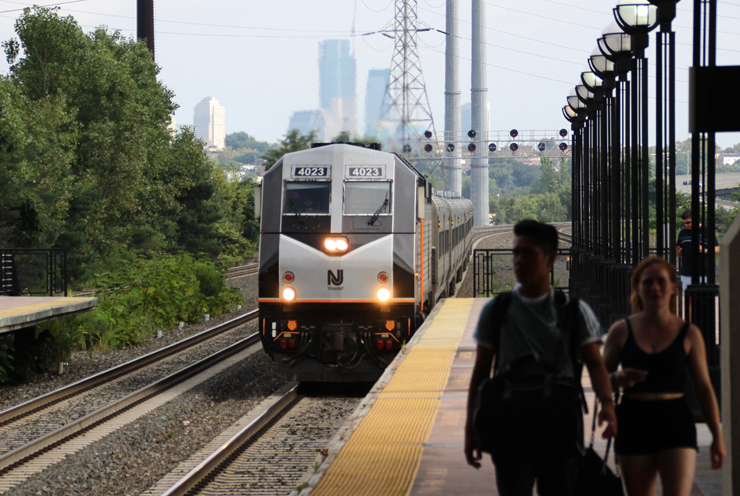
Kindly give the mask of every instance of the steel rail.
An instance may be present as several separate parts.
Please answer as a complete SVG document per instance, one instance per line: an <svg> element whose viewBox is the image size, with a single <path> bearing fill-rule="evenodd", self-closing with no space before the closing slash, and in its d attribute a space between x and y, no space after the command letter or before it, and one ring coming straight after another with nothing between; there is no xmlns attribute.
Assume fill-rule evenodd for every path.
<svg viewBox="0 0 740 496"><path fill-rule="evenodd" d="M55 404L81 394L101 385L109 382L203 342L257 318L258 310L253 310L247 313L168 346L118 366L99 373L54 391L45 394L0 412L0 427L4 427L25 417L50 407Z"/></svg>
<svg viewBox="0 0 740 496"><path fill-rule="evenodd" d="M259 332L253 334L213 354L158 381L128 395L35 440L0 456L0 476L24 465L50 450L63 445L83 434L107 422L138 405L171 388L259 342Z"/></svg>
<svg viewBox="0 0 740 496"><path fill-rule="evenodd" d="M211 479L215 473L224 470L230 463L236 457L264 433L270 427L271 423L280 417L301 399L297 392L298 386L296 383L285 395L227 441L166 491L161 496L183 496L198 488L196 487L207 479Z"/></svg>

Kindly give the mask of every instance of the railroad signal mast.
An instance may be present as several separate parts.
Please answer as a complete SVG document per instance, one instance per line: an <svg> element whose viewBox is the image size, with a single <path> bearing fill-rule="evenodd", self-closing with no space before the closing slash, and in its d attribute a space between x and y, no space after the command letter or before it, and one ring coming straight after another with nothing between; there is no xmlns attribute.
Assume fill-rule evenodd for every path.
<svg viewBox="0 0 740 496"><path fill-rule="evenodd" d="M438 142L432 139L432 135L430 131L425 132L426 143L422 148L428 155L436 150L438 154L443 154L445 160L454 159L454 151L459 150L468 151L455 159L463 161L470 161L476 151L488 149L488 158L511 156L525 156L516 154L521 150L527 156L536 155L555 158L568 156L570 146L567 139L569 132L564 128L556 132L550 131L527 131L522 136L516 128L508 131L490 131L486 140L480 137L476 130L471 129L467 133L469 141L462 139L450 141L446 140L443 150L435 146Z"/></svg>

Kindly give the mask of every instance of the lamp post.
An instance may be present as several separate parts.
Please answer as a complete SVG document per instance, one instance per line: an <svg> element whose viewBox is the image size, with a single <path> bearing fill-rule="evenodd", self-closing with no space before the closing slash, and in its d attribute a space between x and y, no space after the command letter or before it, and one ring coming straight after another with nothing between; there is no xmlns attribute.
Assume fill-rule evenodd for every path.
<svg viewBox="0 0 740 496"><path fill-rule="evenodd" d="M600 88L604 98L604 104L606 111L606 139L608 143L604 156L604 161L608 168L605 172L605 178L610 186L607 197L609 197L607 217L604 221L611 230L608 234L609 241L606 256L612 259L617 263L621 263L620 206L619 122L618 91L617 97L613 96L616 75L613 62L606 58L597 47L590 56L588 63L594 78L595 88ZM585 85L589 86L591 77L584 73L582 79Z"/></svg>
<svg viewBox="0 0 740 496"><path fill-rule="evenodd" d="M675 34L670 28L676 13L676 5L679 0L649 0L657 9L657 18L660 28L656 35L656 211L657 227L656 246L659 256L667 256L672 264L676 266L675 233L676 221L675 140ZM668 179L668 185L666 189L665 179ZM669 248L664 255L665 246Z"/></svg>
<svg viewBox="0 0 740 496"><path fill-rule="evenodd" d="M575 95L575 89L568 98L568 104L564 106L562 110L564 118L571 123L571 129L573 133L571 145L572 153L571 166L573 209L573 229L572 258L569 287L571 293L575 296L581 297L581 287L583 279L582 266L584 247L583 211L584 197L582 190L582 180L581 176L583 151L583 123L585 108Z"/></svg>
<svg viewBox="0 0 740 496"><path fill-rule="evenodd" d="M602 37L596 42L603 58L611 62L616 77L615 106L614 112L618 123L613 130L615 134L613 156L614 162L619 169L617 179L622 185L620 193L621 219L619 227L619 238L624 240L620 245L620 251L619 255L621 262L629 266L636 265L632 247L637 245L632 233L636 231L636 220L631 214L637 212L631 208L631 199L636 196L630 180L634 174L631 166L631 128L630 81L628 75L632 65L631 36L624 32L614 20L610 25L605 28ZM607 64L600 59L592 57L592 66L598 68L595 64L602 62L605 69Z"/></svg>
<svg viewBox="0 0 740 496"><path fill-rule="evenodd" d="M648 32L657 26L657 7L646 0L619 0L614 12L615 19L624 32L630 35L630 48L634 56L631 69L635 83L632 87L632 127L634 132L632 136L632 167L634 174L640 174L640 185L633 179L633 209L638 209L638 224L633 227L633 236L635 243L633 265L649 254L649 168L648 125L648 68L645 52L649 41ZM643 201L637 203L638 198Z"/></svg>
<svg viewBox="0 0 740 496"><path fill-rule="evenodd" d="M586 292L585 296L592 308L597 308L600 303L600 292L598 280L598 255L600 243L599 236L599 222L598 207L600 198L598 196L598 177L599 133L598 106L595 101L595 94L582 84L576 85L573 91L584 112L582 168L582 183L584 203L584 228L585 246L583 270L584 283Z"/></svg>

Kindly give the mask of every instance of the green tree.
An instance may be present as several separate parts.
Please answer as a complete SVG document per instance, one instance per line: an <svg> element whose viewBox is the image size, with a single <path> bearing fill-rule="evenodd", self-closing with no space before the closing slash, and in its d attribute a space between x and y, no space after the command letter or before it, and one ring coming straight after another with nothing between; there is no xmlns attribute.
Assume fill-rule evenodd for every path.
<svg viewBox="0 0 740 496"><path fill-rule="evenodd" d="M78 133L73 117L67 112L63 99L51 96L48 100L30 101L11 80L0 76L0 199L0 238L6 247L45 247L54 246L68 214L72 186L71 165L74 159L73 151Z"/></svg>
<svg viewBox="0 0 740 496"><path fill-rule="evenodd" d="M316 132L312 131L306 135L301 134L298 129L293 129L287 133L283 139L279 142L278 146L267 151L262 157L265 161L265 170L269 170L281 157L287 153L303 150L310 147L310 143L314 141L316 137Z"/></svg>
<svg viewBox="0 0 740 496"><path fill-rule="evenodd" d="M241 131L239 132L227 134L225 138L225 145L232 148L234 150L252 150L261 153L265 153L270 147L270 143L263 141L258 141L252 136L245 132Z"/></svg>

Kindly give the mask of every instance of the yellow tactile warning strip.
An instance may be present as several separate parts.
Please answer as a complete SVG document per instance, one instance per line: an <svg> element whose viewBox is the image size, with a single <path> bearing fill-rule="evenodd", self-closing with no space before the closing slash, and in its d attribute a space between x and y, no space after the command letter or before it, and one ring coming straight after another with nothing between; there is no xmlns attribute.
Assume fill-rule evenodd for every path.
<svg viewBox="0 0 740 496"><path fill-rule="evenodd" d="M387 385L379 394L377 400L311 492L311 496L357 495L400 496L408 494L412 486L423 451L423 445L428 439L449 375L450 368L467 323L473 299L447 299L419 341L410 350Z"/></svg>

